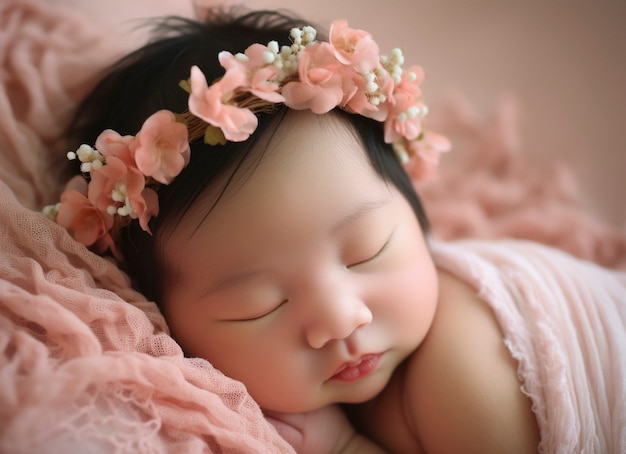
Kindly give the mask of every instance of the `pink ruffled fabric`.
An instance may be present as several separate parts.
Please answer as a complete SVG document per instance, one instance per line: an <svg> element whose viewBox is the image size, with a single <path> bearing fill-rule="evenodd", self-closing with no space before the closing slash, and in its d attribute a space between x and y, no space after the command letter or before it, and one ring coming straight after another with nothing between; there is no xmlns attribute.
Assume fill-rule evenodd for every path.
<svg viewBox="0 0 626 454"><path fill-rule="evenodd" d="M518 134L515 98L504 97L492 117L481 117L474 112L460 94L432 108L428 118L430 127L448 136L452 140L453 150L443 156L438 178L416 185L432 223L434 236L439 239L474 238L488 239L509 238L529 239L564 250L578 257L612 268L626 269L626 224L620 228L611 225L592 215L584 209L575 179L565 163L546 160L541 163L535 162L526 155ZM551 150L543 150L549 158Z"/></svg>
<svg viewBox="0 0 626 454"><path fill-rule="evenodd" d="M436 263L472 285L493 310L500 324L509 350L519 363L518 371L523 383L523 390L531 397L541 436L540 450L544 453L623 453L626 448L626 273L609 270L540 244L523 241L489 241L466 240L455 243L434 243L433 248Z"/></svg>
<svg viewBox="0 0 626 454"><path fill-rule="evenodd" d="M293 452L265 420L243 386L217 372L207 361L186 358L170 335L157 306L130 288L129 278L112 262L91 253L38 211L45 205L57 201L64 183L57 172L67 150L59 139L78 100L93 83L96 72L120 54L117 38L96 32L85 18L62 13L42 2L10 0L0 3L0 272L0 452ZM573 193L563 190L566 185L534 176L536 168L520 154L511 153L508 141L510 122L484 123L470 115L459 114L456 106L441 110L445 119L438 129L460 139L454 153L463 158L458 166L442 166L441 179L419 188L432 217L435 236L442 238L465 236L494 238L509 235L534 239L563 248L585 258L614 267L626 263L625 235L582 214Z"/></svg>

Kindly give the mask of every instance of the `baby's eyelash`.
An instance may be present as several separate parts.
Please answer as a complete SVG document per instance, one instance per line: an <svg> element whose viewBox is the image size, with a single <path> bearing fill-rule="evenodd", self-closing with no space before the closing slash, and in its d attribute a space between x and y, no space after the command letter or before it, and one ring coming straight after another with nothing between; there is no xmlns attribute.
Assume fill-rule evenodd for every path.
<svg viewBox="0 0 626 454"><path fill-rule="evenodd" d="M289 300L284 300L276 306L274 307L270 310L259 315L247 318L241 318L226 320L224 321L233 322L251 322L260 320L267 316L268 316L273 313L285 304Z"/></svg>
<svg viewBox="0 0 626 454"><path fill-rule="evenodd" d="M368 258L365 259L353 264L348 266L348 268L349 268L370 262L380 256L387 248L393 236L393 231L392 233L388 238L381 248L373 255Z"/></svg>
<svg viewBox="0 0 626 454"><path fill-rule="evenodd" d="M376 254L375 254L369 259L367 260L371 260L380 256L387 248L390 242L392 235L389 236L389 237L383 245Z"/></svg>

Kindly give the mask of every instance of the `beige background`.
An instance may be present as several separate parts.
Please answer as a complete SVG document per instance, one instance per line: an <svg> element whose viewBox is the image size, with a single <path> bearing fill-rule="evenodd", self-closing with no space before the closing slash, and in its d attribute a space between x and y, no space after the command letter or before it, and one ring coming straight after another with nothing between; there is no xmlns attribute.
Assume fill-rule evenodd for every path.
<svg viewBox="0 0 626 454"><path fill-rule="evenodd" d="M520 104L520 124L523 148L538 159L562 159L571 164L582 186L586 207L616 225L626 226L626 123L626 0L524 0L342 0L246 0L245 5L252 9L286 7L315 22L326 25L336 18L346 18L353 27L366 29L373 34L383 50L402 46L409 63L418 63L426 69L427 77L424 87L427 98L432 104L453 90L463 93L480 112L489 113L503 94L515 94ZM98 25L127 32L132 26L126 19L167 13L193 14L193 4L185 0L52 0L60 5L70 5L73 9L90 13ZM215 0L197 0L202 3L215 4ZM128 35L126 43L131 44L134 35Z"/></svg>

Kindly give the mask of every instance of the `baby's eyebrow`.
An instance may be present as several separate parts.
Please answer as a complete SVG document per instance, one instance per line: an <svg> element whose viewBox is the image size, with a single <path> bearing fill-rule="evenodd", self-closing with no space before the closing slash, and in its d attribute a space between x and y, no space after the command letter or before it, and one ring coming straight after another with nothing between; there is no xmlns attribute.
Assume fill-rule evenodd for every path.
<svg viewBox="0 0 626 454"><path fill-rule="evenodd" d="M238 270L232 273L227 274L215 281L210 283L202 290L202 297L206 297L212 294L229 288L235 286L240 285L252 280L265 272L261 269L253 268L248 269Z"/></svg>
<svg viewBox="0 0 626 454"><path fill-rule="evenodd" d="M344 213L333 226L331 230L332 233L336 233L350 225L362 219L373 212L383 207L389 203L389 198L380 198L376 199L370 199L359 202L361 203L356 204Z"/></svg>

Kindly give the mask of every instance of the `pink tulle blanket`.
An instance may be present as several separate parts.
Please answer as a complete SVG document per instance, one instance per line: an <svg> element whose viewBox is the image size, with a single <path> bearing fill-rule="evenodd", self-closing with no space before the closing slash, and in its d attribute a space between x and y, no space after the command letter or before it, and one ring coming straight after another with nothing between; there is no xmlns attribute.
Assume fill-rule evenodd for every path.
<svg viewBox="0 0 626 454"><path fill-rule="evenodd" d="M114 262L92 254L39 212L44 205L55 202L65 182L59 176L59 165L67 150L61 135L79 99L94 82L97 71L119 55L116 37L95 31L86 18L63 13L42 2L11 0L0 3L0 282L0 452L292 452L292 448L280 438L241 384L226 377L204 360L186 358L171 336L157 307L130 287L130 281ZM463 140L454 152L463 158L454 166L443 165L441 179L419 188L432 218L434 236L444 239L463 237L495 238L509 236L528 238L558 247L579 256L615 268L626 265L626 241L624 234L591 218L580 210L567 178L555 171L537 172L511 140L515 120L503 110L492 122L474 116L458 102L443 107L437 128Z"/></svg>
<svg viewBox="0 0 626 454"><path fill-rule="evenodd" d="M541 434L541 453L622 453L626 445L626 272L613 271L575 258L556 249L523 241L490 241L465 240L457 242L432 244L436 263L475 287L494 312L503 332L506 344L519 365L518 373L523 383L523 391L531 397Z"/></svg>

